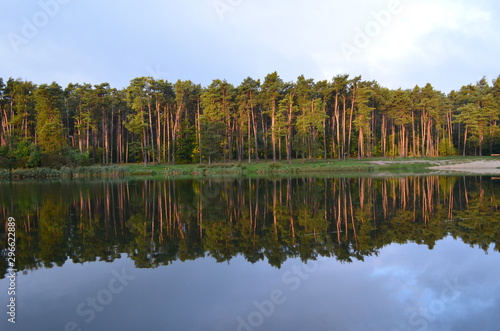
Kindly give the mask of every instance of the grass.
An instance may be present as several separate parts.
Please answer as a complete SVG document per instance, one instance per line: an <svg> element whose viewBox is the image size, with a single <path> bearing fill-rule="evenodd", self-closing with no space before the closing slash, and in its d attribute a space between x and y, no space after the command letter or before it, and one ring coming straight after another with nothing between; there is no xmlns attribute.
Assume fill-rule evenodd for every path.
<svg viewBox="0 0 500 331"><path fill-rule="evenodd" d="M122 178L130 175L130 169L125 166L114 165L112 166L90 166L73 168L65 167L61 167L60 169L50 168L15 169L11 171L7 169L0 169L0 180L19 180L42 179L62 179L85 178Z"/></svg>
<svg viewBox="0 0 500 331"><path fill-rule="evenodd" d="M151 164L145 165L139 164L101 166L92 166L72 168L64 167L59 169L45 168L23 169L15 169L11 171L4 169L0 169L0 180L52 179L91 178L163 177L209 177L232 176L249 176L253 177L274 175L272 176L307 174L322 174L347 176L361 173L365 174L388 173L392 174L423 173L430 172L429 167L441 164L453 164L485 160L500 159L500 157L487 156L483 157L463 157L404 158L386 158L352 159L340 160L336 159L324 160L294 160L289 163L285 161L274 162L270 161L221 163L217 164L193 164L181 165Z"/></svg>
<svg viewBox="0 0 500 331"><path fill-rule="evenodd" d="M148 172L170 176L196 176L227 175L239 175L280 174L333 171L342 169L344 171L369 171L375 167L365 163L356 163L352 161L347 162L323 161L318 160L313 162L302 162L294 160L290 163L284 162L270 162L263 161L257 162L225 163L217 164L163 165L131 165L131 175L141 175Z"/></svg>
<svg viewBox="0 0 500 331"><path fill-rule="evenodd" d="M339 173L343 175L355 173L372 173L383 172L400 173L409 172L422 173L431 172L426 168L442 164L448 164L461 163L482 160L490 160L493 158L489 157L446 157L424 158L372 158L359 160L355 159L337 160L339 159L323 160L294 160L289 163L285 161L274 162L270 161L221 163L212 165L204 164L174 165L149 165L145 166L141 164L130 165L131 170L130 174L134 176L152 174L163 175L169 177L186 177L237 176L282 175L311 173L319 174L323 173L334 174Z"/></svg>

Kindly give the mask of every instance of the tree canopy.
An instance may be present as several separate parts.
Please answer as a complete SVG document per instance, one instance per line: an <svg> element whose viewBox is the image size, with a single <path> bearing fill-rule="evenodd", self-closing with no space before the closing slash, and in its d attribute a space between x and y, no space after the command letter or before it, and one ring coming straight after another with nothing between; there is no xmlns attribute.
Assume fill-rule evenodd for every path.
<svg viewBox="0 0 500 331"><path fill-rule="evenodd" d="M19 79L0 79L0 156L14 161L16 167L34 167L44 163L44 155L57 155L69 162L100 163L104 164L133 162L180 163L273 160L332 158L387 156L414 157L444 156L457 154L470 155L500 154L500 76L491 83L484 78L447 95L435 89L431 84L406 90L400 89L392 90L381 86L375 81L366 81L360 76L339 75L327 80L317 82L302 75L292 82L284 82L276 71L261 80L248 77L237 87L224 80L214 79L209 86L203 87L188 80L173 83L148 77L133 78L128 87L118 90L105 83L96 85L73 83L64 88L56 83L39 85Z"/></svg>

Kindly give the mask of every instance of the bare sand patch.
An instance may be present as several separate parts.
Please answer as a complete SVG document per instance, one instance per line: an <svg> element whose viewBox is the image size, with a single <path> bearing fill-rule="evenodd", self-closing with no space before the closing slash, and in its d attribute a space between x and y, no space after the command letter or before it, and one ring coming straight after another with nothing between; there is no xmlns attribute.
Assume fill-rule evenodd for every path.
<svg viewBox="0 0 500 331"><path fill-rule="evenodd" d="M369 161L369 163L380 165L402 164L424 163L439 165L445 164L449 161L440 161L420 160L416 159L414 160L406 160L402 161L390 160L385 160Z"/></svg>
<svg viewBox="0 0 500 331"><path fill-rule="evenodd" d="M500 161L496 160L489 161L476 161L446 165L442 165L430 167L428 169L436 170L449 171L454 171L470 173L477 174L500 174Z"/></svg>
<svg viewBox="0 0 500 331"><path fill-rule="evenodd" d="M470 174L477 174L500 175L500 160L482 160L478 161L458 160L451 159L447 160L420 160L416 159L414 160L385 160L369 161L369 163L376 164L381 166L395 164L407 164L424 163L434 165L427 168L427 169L436 171L437 173L446 172L458 172Z"/></svg>

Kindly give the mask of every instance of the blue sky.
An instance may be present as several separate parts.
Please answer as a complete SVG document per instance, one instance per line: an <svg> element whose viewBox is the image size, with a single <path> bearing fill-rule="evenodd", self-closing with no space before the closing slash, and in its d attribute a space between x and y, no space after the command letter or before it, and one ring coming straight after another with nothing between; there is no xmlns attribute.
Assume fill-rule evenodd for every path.
<svg viewBox="0 0 500 331"><path fill-rule="evenodd" d="M133 77L151 76L172 81L188 79L206 86L214 79L225 79L236 85L249 76L259 80L276 70L285 81L295 80L301 74L316 80L330 79L337 74L361 75L365 80L374 80L390 88L409 88L429 82L445 93L467 84L476 82L485 75L490 82L500 74L500 20L500 4L493 0L362 0L344 1L318 0L178 0L108 1L41 0L37 1L1 1L0 6L0 77L22 78L39 84L55 81L64 87L71 82L96 84L106 82L117 88L125 87Z"/></svg>

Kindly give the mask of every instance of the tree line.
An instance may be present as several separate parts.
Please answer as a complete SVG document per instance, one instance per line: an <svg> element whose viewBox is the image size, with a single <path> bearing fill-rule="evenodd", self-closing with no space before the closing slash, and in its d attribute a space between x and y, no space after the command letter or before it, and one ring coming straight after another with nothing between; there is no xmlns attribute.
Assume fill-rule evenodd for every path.
<svg viewBox="0 0 500 331"><path fill-rule="evenodd" d="M411 89L388 89L373 81L362 80L361 76L337 75L331 80L315 81L300 75L295 82L284 82L276 71L261 80L248 77L238 87L217 78L206 88L189 80L172 83L162 79L142 77L132 79L128 87L121 89L112 88L107 82L98 85L70 83L65 89L56 83L37 85L29 81L9 78L5 83L0 77L0 165L14 167L37 167L64 163L101 164L143 162L178 164L269 160L316 159L383 156L388 157L423 157L457 155L486 155L500 152L500 76L490 84L486 78L445 95L429 84Z"/></svg>

